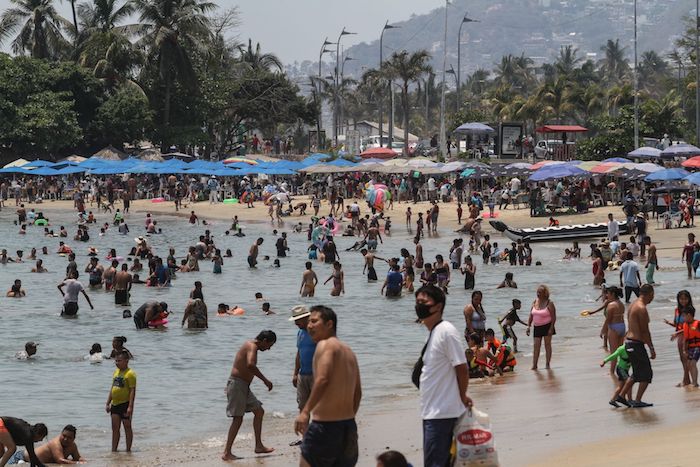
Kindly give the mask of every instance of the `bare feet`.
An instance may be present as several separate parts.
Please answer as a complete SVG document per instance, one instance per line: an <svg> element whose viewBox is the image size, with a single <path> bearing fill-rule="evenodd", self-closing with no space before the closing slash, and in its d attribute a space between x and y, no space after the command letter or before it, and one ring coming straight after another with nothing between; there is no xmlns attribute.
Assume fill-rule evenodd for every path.
<svg viewBox="0 0 700 467"><path fill-rule="evenodd" d="M531 370L536 370L539 368L537 366L533 366L532 365Z"/></svg>
<svg viewBox="0 0 700 467"><path fill-rule="evenodd" d="M263 445L261 445L255 448L255 453L258 454L263 454L272 453L274 450L274 448L268 448Z"/></svg>
<svg viewBox="0 0 700 467"><path fill-rule="evenodd" d="M227 452L229 453L225 453L222 457L222 460L227 461L240 460L241 458L232 454L233 453Z"/></svg>

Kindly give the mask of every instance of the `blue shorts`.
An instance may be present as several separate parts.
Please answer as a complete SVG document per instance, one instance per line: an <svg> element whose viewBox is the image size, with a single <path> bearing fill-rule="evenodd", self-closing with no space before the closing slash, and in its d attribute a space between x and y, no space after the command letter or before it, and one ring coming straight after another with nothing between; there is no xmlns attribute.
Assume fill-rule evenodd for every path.
<svg viewBox="0 0 700 467"><path fill-rule="evenodd" d="M14 454L10 458L7 463L9 465L19 464L21 460L23 463L24 461L24 450L18 447Z"/></svg>
<svg viewBox="0 0 700 467"><path fill-rule="evenodd" d="M371 239L367 240L367 245L368 249L372 250L376 250L376 249L378 245L378 241L374 239Z"/></svg>
<svg viewBox="0 0 700 467"><path fill-rule="evenodd" d="M311 467L323 467L327 466L342 467L352 467L356 465L359 456L357 426L354 419L340 421L326 422L312 421L309 425L304 437L301 447L301 454Z"/></svg>
<svg viewBox="0 0 700 467"><path fill-rule="evenodd" d="M629 369L625 369L621 368L618 364L618 366L616 366L616 374L618 378L619 381L624 382L622 381L627 381L628 378L629 380Z"/></svg>
<svg viewBox="0 0 700 467"><path fill-rule="evenodd" d="M688 358L692 360L696 361L700 360L700 347L693 347L688 349Z"/></svg>

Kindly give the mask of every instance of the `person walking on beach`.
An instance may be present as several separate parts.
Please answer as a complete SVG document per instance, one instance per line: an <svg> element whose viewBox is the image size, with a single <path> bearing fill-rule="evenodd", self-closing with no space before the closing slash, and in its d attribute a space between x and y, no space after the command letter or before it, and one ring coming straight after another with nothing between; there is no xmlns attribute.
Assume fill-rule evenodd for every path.
<svg viewBox="0 0 700 467"><path fill-rule="evenodd" d="M255 441L255 453L270 453L275 449L266 447L262 444L261 437L262 425L264 413L261 402L257 399L250 389L250 385L255 377L259 378L270 391L274 385L262 374L257 365L257 357L258 351L267 351L276 343L276 334L270 330L263 330L255 339L246 341L239 350L235 357L232 370L226 387L227 401L227 416L232 418L222 459L226 461L240 459L232 453L231 449L242 423L244 414L251 411L254 416L253 422Z"/></svg>
<svg viewBox="0 0 700 467"><path fill-rule="evenodd" d="M613 241L613 239L619 235L619 227L618 223L614 218L612 213L608 213L607 232L607 238L609 242Z"/></svg>
<svg viewBox="0 0 700 467"><path fill-rule="evenodd" d="M620 267L620 287L624 287L625 303L629 304L629 300L633 292L639 298L639 291L641 284L641 279L638 264L634 261L632 252L626 252L626 259Z"/></svg>
<svg viewBox="0 0 700 467"><path fill-rule="evenodd" d="M85 291L82 284L77 279L77 271L71 269L69 273L69 277L57 286L59 290L64 298L64 304L61 312L61 316L73 316L77 315L79 308L78 303L79 293L82 293L87 301L91 309L95 309L94 308L89 297ZM63 290L64 286L66 290Z"/></svg>
<svg viewBox="0 0 700 467"><path fill-rule="evenodd" d="M129 366L129 353L123 351L116 355L115 362L116 369L113 374L112 379L112 384L110 389L105 407L106 412L111 414L112 438L112 452L116 452L119 444L121 424L124 428L126 441L126 451L131 452L133 439L132 418L134 407L137 378L136 374Z"/></svg>
<svg viewBox="0 0 700 467"><path fill-rule="evenodd" d="M303 435L301 450L300 466L355 466L359 456L357 427L355 417L359 408L362 395L360 373L356 356L349 346L337 338L337 314L330 308L319 305L311 308L307 330L316 345L313 361L313 385L309 398L295 421L295 433Z"/></svg>
<svg viewBox="0 0 700 467"><path fill-rule="evenodd" d="M300 295L303 297L313 297L315 292L315 288L318 282L317 274L313 271L311 262L307 261L305 264L306 269L302 276L302 280L300 290Z"/></svg>
<svg viewBox="0 0 700 467"><path fill-rule="evenodd" d="M537 370L542 341L544 338L546 357L546 369L550 369L550 365L552 353L551 341L554 334L556 334L555 328L556 316L556 308L553 302L549 299L550 295L547 285L540 285L537 290L537 296L532 305L527 328L526 335L530 335L531 326L534 324L534 334L533 363L531 369Z"/></svg>
<svg viewBox="0 0 700 467"><path fill-rule="evenodd" d="M688 233L687 237L688 241L684 246L682 252L682 263L686 263L688 274L688 278L691 279L695 277L695 271L693 271L692 263L692 259L695 251L698 246L698 242L696 242L694 233Z"/></svg>
<svg viewBox="0 0 700 467"><path fill-rule="evenodd" d="M421 406L421 417L423 421L423 445L424 467L444 467L449 465L450 453L455 425L459 417L472 405L472 401L467 394L469 378L468 367L459 332L452 323L442 320L446 299L444 292L436 286L426 285L417 290L415 308L417 317L430 332L421 357L423 365L417 381L420 390Z"/></svg>
<svg viewBox="0 0 700 467"><path fill-rule="evenodd" d="M644 236L643 243L647 249L647 254L646 273L645 278L647 283L651 285L655 285L654 278L654 272L659 269L657 255L656 245L652 244L650 236Z"/></svg>
<svg viewBox="0 0 700 467"><path fill-rule="evenodd" d="M654 289L650 284L645 284L640 289L640 296L630 307L628 311L628 321L629 329L626 335L625 346L633 371L632 378L628 379L621 394L629 393L634 383L639 383L636 398L630 401L631 406L637 408L651 407L652 405L641 400L648 386L651 382L653 374L650 359L645 346L649 347L651 359L655 359L656 355L649 328L649 315L647 307L654 299Z"/></svg>

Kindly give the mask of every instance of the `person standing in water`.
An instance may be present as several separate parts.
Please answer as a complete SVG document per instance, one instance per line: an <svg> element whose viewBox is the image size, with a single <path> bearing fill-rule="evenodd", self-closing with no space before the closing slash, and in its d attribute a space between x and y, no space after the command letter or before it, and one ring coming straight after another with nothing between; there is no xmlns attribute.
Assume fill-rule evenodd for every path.
<svg viewBox="0 0 700 467"><path fill-rule="evenodd" d="M129 353L123 351L115 356L115 362L116 369L113 374L112 379L112 384L110 389L105 407L106 412L111 414L112 438L112 452L116 452L119 444L121 424L124 426L126 441L126 451L131 452L133 439L132 420L131 418L133 414L137 379L136 374L129 366Z"/></svg>
<svg viewBox="0 0 700 467"><path fill-rule="evenodd" d="M530 335L531 326L534 324L534 337L533 360L532 369L537 370L542 341L544 338L546 357L546 369L550 369L550 365L552 353L551 341L552 337L555 333L556 313L556 308L554 304L550 299L549 288L545 285L540 285L537 290L537 297L533 302L527 325L526 335Z"/></svg>
<svg viewBox="0 0 700 467"><path fill-rule="evenodd" d="M78 303L79 293L82 292L92 311L94 308L89 297L85 291L81 283L77 279L77 271L71 269L69 273L69 277L57 286L59 290L64 298L64 303L61 316L75 316L78 312L79 308ZM65 292L62 288L66 288Z"/></svg>
<svg viewBox="0 0 700 467"><path fill-rule="evenodd" d="M313 271L311 262L307 261L305 264L306 269L302 276L302 280L300 288L300 295L303 297L313 297L315 292L315 288L318 282L317 274Z"/></svg>
<svg viewBox="0 0 700 467"><path fill-rule="evenodd" d="M464 265L461 269L462 274L465 276L464 286L465 290L473 290L475 286L475 282L476 266L473 261L470 255L467 255L464 261Z"/></svg>
<svg viewBox="0 0 700 467"><path fill-rule="evenodd" d="M646 283L640 289L640 296L630 307L628 311L629 330L626 335L625 346L633 372L632 376L626 383L621 393L624 394L629 392L635 383L639 383L635 399L629 401L632 407L639 408L650 407L654 405L641 400L648 386L651 382L653 374L650 359L655 359L656 355L649 328L649 315L647 307L654 299L654 287ZM650 357L646 350L645 345L649 347Z"/></svg>
<svg viewBox="0 0 700 467"><path fill-rule="evenodd" d="M647 249L647 253L646 274L645 278L647 283L651 285L655 285L654 278L654 272L659 269L657 255L656 245L652 244L651 239L648 235L643 238L643 242Z"/></svg>
<svg viewBox="0 0 700 467"><path fill-rule="evenodd" d="M356 465L359 456L357 426L355 419L362 397L360 373L356 356L349 346L337 338L337 316L332 309L324 306L315 306L310 309L309 321L307 327L308 333L316 344L313 360L313 369L314 381L310 396L295 422L295 432L303 436L300 465L304 467L333 465L350 467Z"/></svg>
<svg viewBox="0 0 700 467"><path fill-rule="evenodd" d="M227 416L232 418L222 459L227 461L240 459L232 453L231 449L242 423L244 414L251 411L254 416L253 422L255 441L255 453L271 453L275 449L264 446L261 439L261 435L264 412L262 405L249 388L255 376L259 378L270 391L274 385L262 374L257 365L257 357L258 351L267 351L276 343L276 334L270 330L266 330L259 333L255 339L246 341L239 350L235 357L232 370L226 387L227 401Z"/></svg>
<svg viewBox="0 0 700 467"><path fill-rule="evenodd" d="M264 242L264 238L258 238L254 244L250 247L249 254L247 260L250 268L255 268L257 264L257 258L259 253L259 249L260 245Z"/></svg>
<svg viewBox="0 0 700 467"><path fill-rule="evenodd" d="M128 266L125 262L121 267L121 271L117 272L115 278L115 304L118 305L129 306L129 295L132 285L132 277L128 270Z"/></svg>
<svg viewBox="0 0 700 467"><path fill-rule="evenodd" d="M324 283L324 285L333 279L333 287L331 291L331 296L338 296L342 293L345 294L344 285L344 273L342 270L342 266L340 262L336 261L333 264L333 271L329 277Z"/></svg>

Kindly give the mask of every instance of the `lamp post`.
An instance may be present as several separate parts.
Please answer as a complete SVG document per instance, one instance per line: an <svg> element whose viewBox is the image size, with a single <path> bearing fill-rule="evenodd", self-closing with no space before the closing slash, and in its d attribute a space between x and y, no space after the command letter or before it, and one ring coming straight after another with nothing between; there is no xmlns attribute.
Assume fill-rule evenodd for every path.
<svg viewBox="0 0 700 467"><path fill-rule="evenodd" d="M448 12L449 0L445 0L445 7L444 33L443 44L443 54L442 75L441 98L440 123L439 145L440 143L439 153L443 153L446 149L445 118L445 89L446 73L447 51L447 32Z"/></svg>
<svg viewBox="0 0 700 467"><path fill-rule="evenodd" d="M336 91L334 101L334 143L336 147L338 144L338 103L337 91L339 86L340 50L340 43L343 36L347 35L356 34L348 31L347 32L344 26L341 32L336 43L336 56L335 79L335 87Z"/></svg>
<svg viewBox="0 0 700 467"><path fill-rule="evenodd" d="M380 84L379 107L379 139L380 147L383 147L383 94L382 90L383 88ZM394 26L389 24L387 20L380 34L379 47L379 68L380 73L383 65L383 35L385 30L390 29L398 28L398 26Z"/></svg>
<svg viewBox="0 0 700 467"><path fill-rule="evenodd" d="M700 34L699 30L700 26L700 0L696 0L695 48L696 60L696 111L696 144L700 144Z"/></svg>
<svg viewBox="0 0 700 467"><path fill-rule="evenodd" d="M344 118L344 114L343 103L340 98L340 86L336 92L338 93L339 99L339 125L343 126ZM344 67L346 62L350 61L355 60L354 58L347 56L344 57L341 67L340 78L339 86L342 85L344 78ZM345 130L344 128L342 134L345 134Z"/></svg>
<svg viewBox="0 0 700 467"><path fill-rule="evenodd" d="M325 48L328 45L333 45L333 43L329 41L326 36L322 45L319 55L318 76L318 86L317 93L319 104L318 114L317 119L317 145L319 149L323 149L321 143L322 117L322 106L323 104L321 95L322 63L322 58L325 53L329 53L332 51Z"/></svg>
<svg viewBox="0 0 700 467"><path fill-rule="evenodd" d="M639 146L639 115L638 96L639 92L638 85L638 64L637 41L637 0L634 0L634 70L633 74L634 86L634 147L636 150Z"/></svg>
<svg viewBox="0 0 700 467"><path fill-rule="evenodd" d="M468 17L468 13L465 13L459 28L457 44L458 49L457 54L457 68L456 81L458 101L459 102L461 85L461 42L462 26L466 23L475 22L479 22L478 20L474 20ZM459 109L459 103L458 104Z"/></svg>

